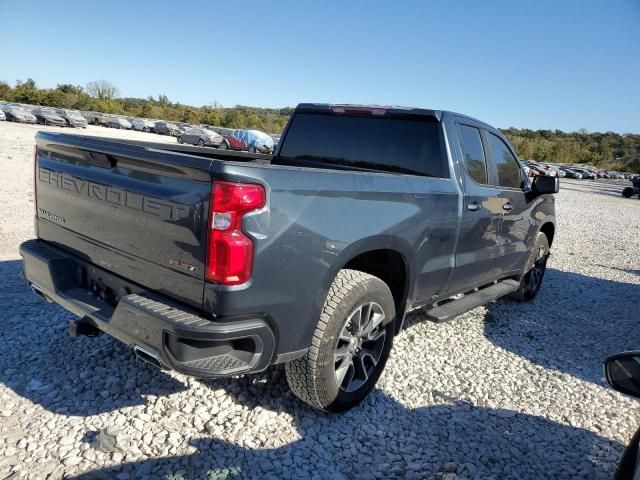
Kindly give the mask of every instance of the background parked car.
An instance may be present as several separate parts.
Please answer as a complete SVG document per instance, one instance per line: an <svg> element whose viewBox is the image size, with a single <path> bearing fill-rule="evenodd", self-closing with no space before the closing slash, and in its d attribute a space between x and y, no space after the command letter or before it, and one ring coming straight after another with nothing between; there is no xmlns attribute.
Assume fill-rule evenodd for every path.
<svg viewBox="0 0 640 480"><path fill-rule="evenodd" d="M563 178L561 177L566 177L566 173L560 168L556 166L551 165L547 165L552 169L553 169L557 176Z"/></svg>
<svg viewBox="0 0 640 480"><path fill-rule="evenodd" d="M149 120L145 119L135 118L130 121L133 129L138 131L151 132L155 132L155 123Z"/></svg>
<svg viewBox="0 0 640 480"><path fill-rule="evenodd" d="M531 169L535 169L539 174L549 176L556 176L556 173L554 169L549 166L542 164L534 162L529 162L528 165Z"/></svg>
<svg viewBox="0 0 640 480"><path fill-rule="evenodd" d="M3 110L0 110L0 121L5 121L6 119L6 118L5 114Z"/></svg>
<svg viewBox="0 0 640 480"><path fill-rule="evenodd" d="M6 120L14 122L35 124L38 121L34 115L19 107L13 106L8 106L3 108L6 118Z"/></svg>
<svg viewBox="0 0 640 480"><path fill-rule="evenodd" d="M55 112L55 111L43 108L38 108L32 111L32 113L36 118L38 123L45 125L53 125L62 127L67 126L66 120Z"/></svg>
<svg viewBox="0 0 640 480"><path fill-rule="evenodd" d="M89 111L82 111L81 114L87 121L88 123L98 125L106 126L108 122L109 118L108 116L99 112Z"/></svg>
<svg viewBox="0 0 640 480"><path fill-rule="evenodd" d="M591 179L597 179L596 174L588 170L580 168L575 168L575 167L571 169L575 171L582 175L582 178Z"/></svg>
<svg viewBox="0 0 640 480"><path fill-rule="evenodd" d="M155 131L157 134L166 135L176 136L180 133L180 129L174 124L169 122L160 121L155 123Z"/></svg>
<svg viewBox="0 0 640 480"><path fill-rule="evenodd" d="M260 153L273 153L274 142L270 135L263 132L255 130L238 130L232 135L235 137L243 140L247 145L248 151Z"/></svg>
<svg viewBox="0 0 640 480"><path fill-rule="evenodd" d="M107 125L109 128L124 129L130 129L132 128L132 124L127 120L123 118L119 117L111 117L113 118L109 118Z"/></svg>
<svg viewBox="0 0 640 480"><path fill-rule="evenodd" d="M179 134L177 138L178 143L184 143L201 146L212 146L217 148L224 140L222 136L212 131L202 128L190 128Z"/></svg>
<svg viewBox="0 0 640 480"><path fill-rule="evenodd" d="M248 150L248 146L245 141L232 135L228 135L230 136L225 136L223 142L219 145L218 149L227 149L239 151L244 151Z"/></svg>
<svg viewBox="0 0 640 480"><path fill-rule="evenodd" d="M561 170L564 171L567 178L580 179L582 178L582 174L569 168L565 167L561 167Z"/></svg>
<svg viewBox="0 0 640 480"><path fill-rule="evenodd" d="M88 124L87 120L78 112L76 111L65 109L58 109L54 112L65 120L67 125L71 127L75 127L86 128Z"/></svg>

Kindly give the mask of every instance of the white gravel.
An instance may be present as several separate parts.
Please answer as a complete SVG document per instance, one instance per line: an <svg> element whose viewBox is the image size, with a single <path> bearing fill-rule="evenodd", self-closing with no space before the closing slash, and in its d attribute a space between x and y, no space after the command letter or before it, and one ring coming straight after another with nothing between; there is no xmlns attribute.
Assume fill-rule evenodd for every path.
<svg viewBox="0 0 640 480"><path fill-rule="evenodd" d="M565 181L557 198L558 230L543 290L532 304L518 304L505 300L471 311L450 324L437 325L422 320L419 311L411 314L407 327L397 338L391 359L377 389L362 406L342 415L328 416L307 408L287 390L283 369L274 367L261 375L222 381L200 381L173 373L162 373L136 360L131 351L108 337L72 339L66 335L67 323L72 316L57 306L43 304L25 287L17 250L20 242L33 236L32 171L33 127L1 122L0 129L0 289L3 311L0 327L0 480L16 472L15 478L144 478L191 479L262 478L434 478L451 479L610 478L625 444L640 423L639 403L609 389L602 378L601 361L606 355L627 349L640 349L637 321L640 296L640 201L618 196L624 182ZM91 127L78 133L175 141L165 137Z"/></svg>

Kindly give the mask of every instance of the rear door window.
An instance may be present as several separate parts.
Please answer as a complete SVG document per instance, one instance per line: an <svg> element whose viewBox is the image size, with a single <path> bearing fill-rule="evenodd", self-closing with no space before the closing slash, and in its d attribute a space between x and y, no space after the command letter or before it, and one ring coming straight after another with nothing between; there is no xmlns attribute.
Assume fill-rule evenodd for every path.
<svg viewBox="0 0 640 480"><path fill-rule="evenodd" d="M323 165L328 164L359 168L435 177L448 177L449 173L443 153L440 126L436 119L426 118L405 118L374 117L305 113L296 113L293 118L283 142L280 153L280 158L288 162L292 160Z"/></svg>
<svg viewBox="0 0 640 480"><path fill-rule="evenodd" d="M497 182L499 186L511 188L522 188L522 178L521 171L514 155L504 141L494 134L488 132L487 137L491 154L491 158L496 168Z"/></svg>
<svg viewBox="0 0 640 480"><path fill-rule="evenodd" d="M468 174L474 181L480 184L487 184L488 182L486 163L486 159L479 128L461 124L459 125L462 144L462 150L464 159L464 163Z"/></svg>

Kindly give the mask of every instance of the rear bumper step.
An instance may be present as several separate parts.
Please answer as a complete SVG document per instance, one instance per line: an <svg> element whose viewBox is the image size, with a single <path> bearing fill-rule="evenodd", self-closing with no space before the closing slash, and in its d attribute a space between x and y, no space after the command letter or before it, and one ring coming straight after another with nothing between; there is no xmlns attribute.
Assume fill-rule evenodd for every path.
<svg viewBox="0 0 640 480"><path fill-rule="evenodd" d="M490 302L517 290L519 286L519 281L508 279L491 285L471 293L466 294L459 299L450 301L442 305L433 307L429 309L425 312L428 319L435 322L440 323L452 320L456 317L472 309Z"/></svg>
<svg viewBox="0 0 640 480"><path fill-rule="evenodd" d="M136 355L146 361L162 368L170 368L186 374L201 377L222 377L263 370L271 363L275 349L275 336L266 319L260 315L212 321L140 287L38 240L29 240L20 246L26 279L38 294L57 303L82 319L70 323L70 333L75 336L82 335L94 336L98 331L105 332L134 348ZM115 304L93 294L87 286L88 276L104 275L100 279L113 285L115 291L134 292L120 296Z"/></svg>

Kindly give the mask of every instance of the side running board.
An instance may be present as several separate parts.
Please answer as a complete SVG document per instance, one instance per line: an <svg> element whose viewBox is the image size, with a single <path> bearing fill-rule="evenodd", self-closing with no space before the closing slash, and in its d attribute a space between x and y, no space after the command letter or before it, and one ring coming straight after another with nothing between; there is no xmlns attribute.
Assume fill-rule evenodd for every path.
<svg viewBox="0 0 640 480"><path fill-rule="evenodd" d="M474 292L466 294L459 299L450 301L442 305L433 307L425 311L428 320L438 323L449 321L462 314L476 307L486 304L510 293L518 289L519 283L515 280L504 280Z"/></svg>

